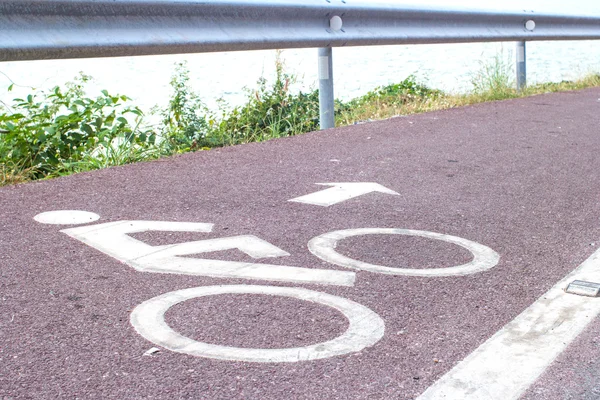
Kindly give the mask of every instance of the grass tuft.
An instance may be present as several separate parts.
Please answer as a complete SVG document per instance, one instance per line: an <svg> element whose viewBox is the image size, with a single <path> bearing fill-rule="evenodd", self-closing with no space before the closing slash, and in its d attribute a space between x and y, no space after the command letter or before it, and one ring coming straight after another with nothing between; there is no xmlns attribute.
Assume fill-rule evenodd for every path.
<svg viewBox="0 0 600 400"><path fill-rule="evenodd" d="M517 97L515 74L512 61L506 58L502 52L492 58L491 62L480 62L480 68L471 78L472 90L471 95L480 97L483 101L492 101Z"/></svg>

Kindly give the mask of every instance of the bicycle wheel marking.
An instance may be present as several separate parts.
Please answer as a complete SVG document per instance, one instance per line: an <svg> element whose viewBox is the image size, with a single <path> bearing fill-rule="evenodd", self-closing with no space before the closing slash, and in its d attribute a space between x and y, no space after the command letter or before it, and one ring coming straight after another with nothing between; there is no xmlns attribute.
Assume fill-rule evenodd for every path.
<svg viewBox="0 0 600 400"><path fill-rule="evenodd" d="M308 245L310 252L323 260L339 266L378 273L394 275L423 276L457 276L471 274L484 271L497 265L500 257L495 251L488 247L469 240L454 236L427 231L387 228L364 228L360 229L339 230L321 235L310 240ZM335 251L338 242L343 239L355 236L369 235L384 234L416 236L439 240L455 244L469 250L474 256L472 261L462 265L444 268L421 269L390 267L367 263L344 256Z"/></svg>
<svg viewBox="0 0 600 400"><path fill-rule="evenodd" d="M133 311L130 318L131 323L140 335L157 345L176 352L202 357L224 360L254 362L294 362L321 359L356 352L375 344L383 337L385 329L384 323L380 316L363 305L344 298L301 288L248 285L226 285L197 287L170 292L150 299L137 306ZM303 347L275 349L241 348L217 345L199 342L179 334L167 325L163 315L173 306L190 299L220 294L257 294L290 297L331 307L342 313L349 321L348 329L341 335L331 340Z"/></svg>

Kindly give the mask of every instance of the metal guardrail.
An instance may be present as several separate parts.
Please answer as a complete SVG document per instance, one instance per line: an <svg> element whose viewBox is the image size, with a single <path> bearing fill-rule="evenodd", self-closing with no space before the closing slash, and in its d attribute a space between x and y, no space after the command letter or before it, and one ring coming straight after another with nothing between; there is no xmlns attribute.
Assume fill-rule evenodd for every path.
<svg viewBox="0 0 600 400"><path fill-rule="evenodd" d="M342 46L506 41L561 40L600 39L600 15L547 13L531 10L500 11L493 9L424 5L406 1L330 0L175 0L0 0L0 61L93 57L104 57L311 47L323 48L319 54L320 89L323 95L321 127L333 127L333 92L330 48ZM523 63L518 76L524 77L524 51L516 52L523 55Z"/></svg>

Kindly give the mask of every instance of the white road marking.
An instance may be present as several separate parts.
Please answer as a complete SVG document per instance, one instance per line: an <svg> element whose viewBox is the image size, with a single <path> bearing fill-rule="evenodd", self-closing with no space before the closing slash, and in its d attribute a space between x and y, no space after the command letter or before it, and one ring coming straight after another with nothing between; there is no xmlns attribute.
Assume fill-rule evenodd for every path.
<svg viewBox="0 0 600 400"><path fill-rule="evenodd" d="M344 267L391 275L426 276L450 276L471 274L487 270L497 265L500 257L495 251L488 247L472 241L458 237L433 232L403 229L383 228L363 228L356 229L341 230L327 233L314 238L308 244L309 250L318 257L330 263ZM416 236L439 240L455 244L469 250L474 256L472 261L463 265L444 268L437 268L423 269L390 267L372 264L352 259L338 253L335 249L339 241L349 237L376 234L386 234Z"/></svg>
<svg viewBox="0 0 600 400"><path fill-rule="evenodd" d="M156 252L149 256L159 255L159 257L176 256L180 256L227 250L236 249L256 259L265 258L272 258L286 256L290 256L290 254L267 242L253 235L241 235L231 237L219 238L197 241L180 243L175 245L159 246L155 246Z"/></svg>
<svg viewBox="0 0 600 400"><path fill-rule="evenodd" d="M332 186L333 187L317 192L289 200L287 201L297 202L321 206L327 207L347 200L356 197L373 192L377 192L395 195L399 195L398 193L387 188L379 184L371 182L352 182L350 183L317 183L317 185Z"/></svg>
<svg viewBox="0 0 600 400"><path fill-rule="evenodd" d="M422 394L417 400L461 399L470 400L503 400L518 399L523 393L587 326L591 322L600 314L600 298L583 297L563 291L572 280L600 281L600 248L576 269L559 282L518 316L506 325Z"/></svg>
<svg viewBox="0 0 600 400"><path fill-rule="evenodd" d="M225 360L253 362L294 362L320 359L357 352L376 343L383 337L385 328L383 320L374 312L362 305L347 299L301 288L245 285L233 285L231 286L212 286L191 288L170 292L146 301L138 306L132 311L130 319L131 323L139 334L153 343L172 351L202 357ZM341 312L349 321L348 329L341 335L329 341L301 347L277 349L240 348L210 344L196 341L181 335L169 327L164 319L164 315L172 306L191 299L219 294L254 294L290 297L331 307Z"/></svg>
<svg viewBox="0 0 600 400"><path fill-rule="evenodd" d="M43 212L34 216L34 220L40 223L46 224L69 225L75 225L91 223L100 219L99 215L91 212L76 210L58 210L56 211Z"/></svg>
<svg viewBox="0 0 600 400"><path fill-rule="evenodd" d="M211 232L213 224L203 223L168 222L158 221L119 221L67 229L62 232L140 271L159 273L183 274L225 278L238 278L303 283L353 286L355 279L354 272L294 267L290 266L191 258L186 258L181 256L233 249L238 249L255 258L288 256L288 253L257 237L249 235L196 241L163 246L151 246L128 235L128 234L150 231Z"/></svg>

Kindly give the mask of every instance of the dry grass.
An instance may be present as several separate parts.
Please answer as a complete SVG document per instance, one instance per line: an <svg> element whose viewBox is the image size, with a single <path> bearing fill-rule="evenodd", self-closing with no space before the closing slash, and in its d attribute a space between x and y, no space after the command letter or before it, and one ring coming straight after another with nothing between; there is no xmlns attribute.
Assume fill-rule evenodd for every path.
<svg viewBox="0 0 600 400"><path fill-rule="evenodd" d="M576 90L600 86L600 74L592 74L575 81L565 81L558 83L543 83L529 86L519 93L512 87L510 81L484 89L480 89L468 94L460 94L456 95L439 93L414 99L406 102L398 102L396 98L390 97L384 97L378 98L373 101L360 104L350 110L343 111L338 118L338 125L350 125L360 121L379 120L401 115L406 115L446 109L475 104L484 102L525 97L547 93Z"/></svg>
<svg viewBox="0 0 600 400"><path fill-rule="evenodd" d="M21 183L29 181L33 178L33 173L30 169L23 170L16 168L12 168L4 164L0 164L0 186L10 185L15 184Z"/></svg>

